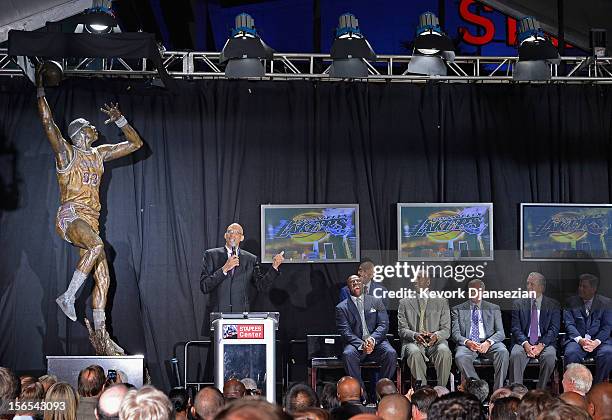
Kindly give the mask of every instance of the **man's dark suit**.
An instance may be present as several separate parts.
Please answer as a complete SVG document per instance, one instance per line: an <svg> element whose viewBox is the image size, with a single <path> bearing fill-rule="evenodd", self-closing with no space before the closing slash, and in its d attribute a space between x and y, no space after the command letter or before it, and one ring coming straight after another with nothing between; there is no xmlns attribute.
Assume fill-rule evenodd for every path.
<svg viewBox="0 0 612 420"><path fill-rule="evenodd" d="M595 294L589 315L587 315L584 303L579 296L574 296L568 299L567 306L563 313L567 339L564 351L566 365L570 363L581 363L588 355L596 357L596 371L593 383L599 383L608 377L612 368L612 341L610 337L612 325L612 303L609 298ZM590 335L592 340L600 339L601 343L592 353L587 353L575 340L576 336L584 338L586 334Z"/></svg>
<svg viewBox="0 0 612 420"><path fill-rule="evenodd" d="M364 314L369 333L376 343L372 353L368 355L360 349L363 343L362 337L363 331L360 317L357 307L350 297L336 305L336 325L339 333L342 337L345 345L343 353L343 360L346 373L360 381L363 387L361 376L360 363L366 360L381 363L381 377L392 378L396 367L397 355L395 351L387 340L386 335L388 331L389 321L388 315L382 300L369 295L364 295Z"/></svg>
<svg viewBox="0 0 612 420"><path fill-rule="evenodd" d="M556 347L560 326L560 320L561 312L559 302L542 295L538 325L540 334L536 344L543 343L545 347L537 358L540 364L540 373L537 387L542 389L546 387L548 381L554 370L556 361ZM509 378L511 383L522 383L524 371L529 359L522 344L529 339L532 299L517 299L513 303L511 330L512 336L512 345L510 359Z"/></svg>
<svg viewBox="0 0 612 420"><path fill-rule="evenodd" d="M388 300L386 297L386 293L384 299L382 294L388 292L385 286L378 282L371 280L368 286L368 290L367 294L373 296L378 297L382 299L385 307L388 307ZM340 290L339 301L340 303L350 297L350 292L348 286L345 286Z"/></svg>
<svg viewBox="0 0 612 420"><path fill-rule="evenodd" d="M358 400L348 401L341 403L341 405L331 410L330 414L332 420L347 420L354 416L364 413L375 414L374 410L371 409L365 406Z"/></svg>
<svg viewBox="0 0 612 420"><path fill-rule="evenodd" d="M239 248L238 255L241 263L231 272L224 274L222 268L229 256L225 247L206 250L203 259L203 266L200 279L200 288L204 294L210 294L208 312L241 312L249 310L249 290L253 285L259 293L268 290L272 282L280 273L272 267L263 276L256 256Z"/></svg>

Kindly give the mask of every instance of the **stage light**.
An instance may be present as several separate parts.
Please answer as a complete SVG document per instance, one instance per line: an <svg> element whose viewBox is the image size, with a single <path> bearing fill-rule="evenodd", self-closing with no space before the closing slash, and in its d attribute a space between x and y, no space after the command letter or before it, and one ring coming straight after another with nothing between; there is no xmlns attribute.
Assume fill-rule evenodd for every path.
<svg viewBox="0 0 612 420"><path fill-rule="evenodd" d="M526 17L520 20L518 27L519 59L514 69L513 76L513 80L540 81L548 80L552 77L549 65L550 63L559 64L560 58L558 52L544 33L538 21L533 17Z"/></svg>
<svg viewBox="0 0 612 420"><path fill-rule="evenodd" d="M414 45L413 54L408 65L408 71L412 73L430 75L446 75L447 71L445 61L454 62L455 55L453 42L441 29L438 18L432 12L425 12L419 18L419 24L416 31L416 37Z"/></svg>
<svg viewBox="0 0 612 420"><path fill-rule="evenodd" d="M118 25L111 7L111 0L94 0L93 6L77 16L76 20L78 24L74 32L77 33L104 34L121 32Z"/></svg>
<svg viewBox="0 0 612 420"><path fill-rule="evenodd" d="M372 60L376 59L376 55L372 48L361 32L358 24L358 20L352 13L345 13L339 17L339 24L336 30L334 41L331 48L331 56L333 60L330 70L330 76L340 78L363 78L368 76L367 63L363 60Z"/></svg>
<svg viewBox="0 0 612 420"><path fill-rule="evenodd" d="M232 31L232 35L226 42L222 50L220 57L220 63L227 63L225 70L225 75L230 78L264 77L266 71L260 59L272 59L274 50L265 44L265 43L259 36L254 24L254 20L249 14L243 13L237 16L235 20L235 27Z"/></svg>

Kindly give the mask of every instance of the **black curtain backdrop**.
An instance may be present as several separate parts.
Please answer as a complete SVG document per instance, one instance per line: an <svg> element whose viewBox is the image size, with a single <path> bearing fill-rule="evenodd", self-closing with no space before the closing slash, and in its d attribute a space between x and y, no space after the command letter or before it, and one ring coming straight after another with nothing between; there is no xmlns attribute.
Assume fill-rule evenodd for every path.
<svg viewBox="0 0 612 420"><path fill-rule="evenodd" d="M362 250L396 249L396 202L494 202L495 250L518 249L519 202L611 202L612 87L600 85L508 84L435 84L251 81L181 81L176 94L145 86L141 81L66 79L59 89L48 89L48 100L62 132L73 118L84 117L96 124L106 141L117 142L120 132L114 125L104 126L100 105L115 100L144 140L145 147L133 155L107 165L101 189L102 205L101 226L113 277L108 311L114 337L132 354L143 353L155 384L166 389L171 385L166 364L183 342L207 336L206 299L198 290L202 251L222 244L225 226L236 220L245 227L245 248L259 255L260 203L359 203ZM53 299L65 289L76 264L77 251L57 236L53 226L59 198L53 156L38 118L34 88L23 79L0 79L0 350L0 364L20 371L45 370L45 355L91 354L82 317L91 314L90 297L92 282L90 277L76 302L80 321L72 323L58 309ZM334 331L333 312L339 289L357 264L286 265L272 292L255 300L254 308L281 311L280 339L285 340ZM565 263L520 263L499 253L487 279L490 289L524 286L526 272L538 268L548 276L550 292L560 298L575 289L576 268ZM202 364L196 376L204 377Z"/></svg>

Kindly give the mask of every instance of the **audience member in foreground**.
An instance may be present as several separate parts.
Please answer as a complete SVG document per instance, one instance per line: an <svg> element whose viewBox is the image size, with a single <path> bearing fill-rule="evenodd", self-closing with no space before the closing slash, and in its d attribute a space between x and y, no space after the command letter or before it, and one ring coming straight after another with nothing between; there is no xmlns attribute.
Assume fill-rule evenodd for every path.
<svg viewBox="0 0 612 420"><path fill-rule="evenodd" d="M473 395L477 397L481 404L483 404L487 401L489 394L489 385L485 380L481 379L471 379L467 381L465 391L466 392Z"/></svg>
<svg viewBox="0 0 612 420"><path fill-rule="evenodd" d="M308 408L296 411L293 414L293 420L330 420L330 414L327 410L320 408L310 407L312 408Z"/></svg>
<svg viewBox="0 0 612 420"><path fill-rule="evenodd" d="M91 365L80 371L78 378L78 394L79 398L77 416L81 420L94 420L95 416L94 411L98 402L98 398L102 391L106 380L105 374L103 368L97 365Z"/></svg>
<svg viewBox="0 0 612 420"><path fill-rule="evenodd" d="M0 401L4 401L6 403L16 400L20 393L20 382L17 376L8 368L0 367ZM5 420L13 417L14 412L9 412L7 406L1 405L2 410L0 413L0 420Z"/></svg>
<svg viewBox="0 0 612 420"><path fill-rule="evenodd" d="M489 420L516 420L517 416L518 407L521 401L518 397L509 396L507 397L501 397L496 399L493 407L489 406L490 417L489 415Z"/></svg>
<svg viewBox="0 0 612 420"><path fill-rule="evenodd" d="M284 401L284 411L290 414L298 410L319 406L319 402L318 397L311 387L307 385L298 383L291 387L285 396Z"/></svg>
<svg viewBox="0 0 612 420"><path fill-rule="evenodd" d="M100 395L95 410L95 416L97 420L109 420L114 418L118 418L121 404L129 389L124 384L115 384L106 388Z"/></svg>
<svg viewBox="0 0 612 420"><path fill-rule="evenodd" d="M425 387L415 391L411 397L411 412L413 420L426 420L428 417L428 412L432 403L438 398L436 391L430 387Z"/></svg>
<svg viewBox="0 0 612 420"><path fill-rule="evenodd" d="M377 382L376 386L376 390L377 403L381 401L385 396L399 393L398 392L395 383L391 380L387 378L382 378Z"/></svg>
<svg viewBox="0 0 612 420"><path fill-rule="evenodd" d="M397 393L395 394L391 394L383 397L379 403L376 414L384 420L406 420L410 419L410 412L411 404L406 397Z"/></svg>
<svg viewBox="0 0 612 420"><path fill-rule="evenodd" d="M343 420L348 419L357 414L370 412L361 402L361 384L357 379L349 376L345 376L338 381L337 388L337 394L340 406L331 410L331 417L335 420Z"/></svg>
<svg viewBox="0 0 612 420"><path fill-rule="evenodd" d="M130 390L124 398L121 404L119 415L120 420L170 420L172 413L172 406L168 397L162 392L151 386L144 386L138 390Z"/></svg>
<svg viewBox="0 0 612 420"><path fill-rule="evenodd" d="M176 387L171 390L168 395L174 410L176 420L188 420L188 412L190 407L190 403L189 396L186 389L180 387Z"/></svg>
<svg viewBox="0 0 612 420"><path fill-rule="evenodd" d="M576 420L592 420L588 413L584 410L578 407L567 404L558 404L551 408L551 409L544 412L537 417L536 420L569 420L567 419Z"/></svg>
<svg viewBox="0 0 612 420"><path fill-rule="evenodd" d="M559 404L562 403L560 399L552 396L548 391L540 389L536 389L528 392L521 400L517 413L517 418L520 420L535 420L539 415L544 413Z"/></svg>
<svg viewBox="0 0 612 420"><path fill-rule="evenodd" d="M575 392L583 396L591 389L593 379L592 374L586 366L578 363L571 363L566 366L562 380L562 384L564 392Z"/></svg>
<svg viewBox="0 0 612 420"><path fill-rule="evenodd" d="M428 414L429 418L437 420L484 420L482 408L476 397L470 394L459 392L452 392L437 399L430 407Z"/></svg>
<svg viewBox="0 0 612 420"><path fill-rule="evenodd" d="M61 408L62 406L66 409L60 410L46 410L44 413L44 420L75 420L78 418L77 409L77 397L72 387L68 383L62 382L58 382L51 386L47 392L44 401L52 406L58 404Z"/></svg>
<svg viewBox="0 0 612 420"><path fill-rule="evenodd" d="M244 384L237 379L233 378L225 382L223 388L223 395L226 400L240 399L244 397L246 393L246 388Z"/></svg>
<svg viewBox="0 0 612 420"><path fill-rule="evenodd" d="M604 382L595 385L591 388L586 397L588 405L588 412L594 420L607 420L612 419L612 383Z"/></svg>
<svg viewBox="0 0 612 420"><path fill-rule="evenodd" d="M236 399L228 403L223 410L220 411L215 418L215 420L291 420L290 416L282 411L280 407L257 397L248 397L240 399Z"/></svg>
<svg viewBox="0 0 612 420"><path fill-rule="evenodd" d="M587 401L585 397L575 392L565 392L559 396L561 400L568 404L581 408L588 411L588 406Z"/></svg>
<svg viewBox="0 0 612 420"><path fill-rule="evenodd" d="M216 387L205 387L198 392L195 397L191 412L193 418L201 420L212 420L217 413L223 408L225 401L222 393Z"/></svg>

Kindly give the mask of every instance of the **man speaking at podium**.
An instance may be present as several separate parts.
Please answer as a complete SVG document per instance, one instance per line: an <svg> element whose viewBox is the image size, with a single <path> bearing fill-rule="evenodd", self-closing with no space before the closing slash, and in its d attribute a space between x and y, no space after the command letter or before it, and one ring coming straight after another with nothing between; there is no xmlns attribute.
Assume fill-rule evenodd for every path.
<svg viewBox="0 0 612 420"><path fill-rule="evenodd" d="M249 311L249 289L252 284L258 292L263 292L268 290L272 282L279 274L279 268L284 260L283 252L274 256L272 266L264 275L262 273L256 256L240 248L240 244L244 239L243 228L237 223L233 223L228 226L224 236L226 242L224 247L210 249L205 251L203 259L203 267L200 279L200 288L204 294L210 294L208 312L244 312Z"/></svg>

